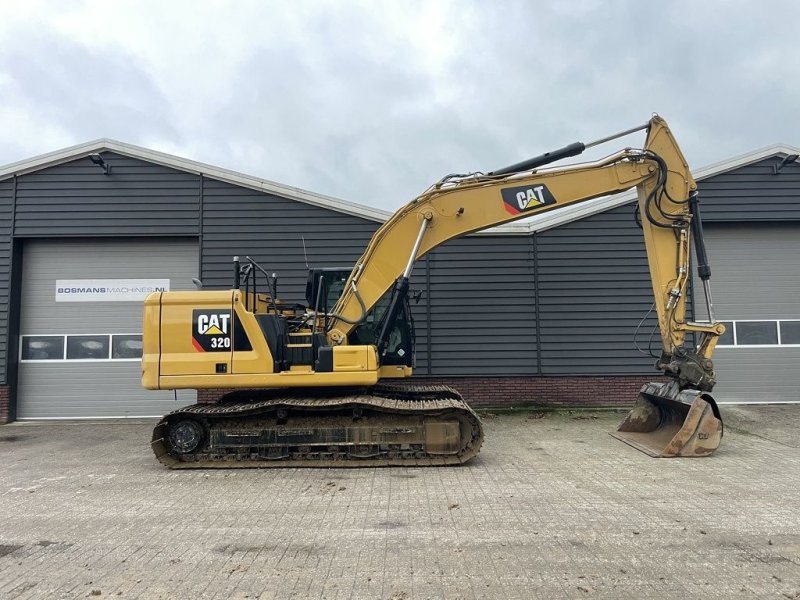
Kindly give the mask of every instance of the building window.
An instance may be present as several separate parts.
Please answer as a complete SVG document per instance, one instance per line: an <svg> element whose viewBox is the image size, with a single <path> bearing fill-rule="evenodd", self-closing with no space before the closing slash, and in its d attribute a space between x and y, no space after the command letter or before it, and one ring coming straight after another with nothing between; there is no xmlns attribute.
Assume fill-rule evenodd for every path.
<svg viewBox="0 0 800 600"><path fill-rule="evenodd" d="M736 345L742 346L746 345L750 346L757 345L778 345L777 321L744 321L735 323L736 337Z"/></svg>
<svg viewBox="0 0 800 600"><path fill-rule="evenodd" d="M109 359L109 335L67 335L67 343L66 356L67 360Z"/></svg>
<svg viewBox="0 0 800 600"><path fill-rule="evenodd" d="M142 357L142 335L129 334L112 335L112 359L138 359Z"/></svg>
<svg viewBox="0 0 800 600"><path fill-rule="evenodd" d="M21 356L21 360L64 360L64 336L43 336L24 336L22 340Z"/></svg>
<svg viewBox="0 0 800 600"><path fill-rule="evenodd" d="M800 345L800 320L795 321L780 321L780 328L781 344L788 345Z"/></svg>
<svg viewBox="0 0 800 600"><path fill-rule="evenodd" d="M20 362L37 361L111 361L126 360L137 361L141 359L142 353L142 334L119 333L121 334L70 334L48 335L22 335L20 341Z"/></svg>
<svg viewBox="0 0 800 600"><path fill-rule="evenodd" d="M721 336L718 342L718 347L770 347L774 346L781 347L800 347L800 319L787 319L785 320L752 320L722 321L726 328L726 333Z"/></svg>
<svg viewBox="0 0 800 600"><path fill-rule="evenodd" d="M720 322L725 326L726 330L724 334L720 336L717 344L719 346L733 346L735 342L734 333L734 323L731 321L725 321Z"/></svg>

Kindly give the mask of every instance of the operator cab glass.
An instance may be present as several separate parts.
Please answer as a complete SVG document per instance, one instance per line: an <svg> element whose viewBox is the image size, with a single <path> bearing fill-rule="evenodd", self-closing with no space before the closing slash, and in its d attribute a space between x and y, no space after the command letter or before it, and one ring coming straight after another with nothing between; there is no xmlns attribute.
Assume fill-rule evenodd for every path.
<svg viewBox="0 0 800 600"><path fill-rule="evenodd" d="M344 290L344 286L350 274L351 269L332 268L316 268L309 269L305 295L308 307L313 310L317 309L321 312L329 312L336 303ZM320 306L316 307L318 292L322 284L322 294L320 297Z"/></svg>
<svg viewBox="0 0 800 600"><path fill-rule="evenodd" d="M396 316L394 325L390 331L385 352L379 359L382 365L402 365L413 367L414 357L414 341L413 320L408 302L404 302L403 308ZM364 322L357 326L350 334L349 339L350 343L359 345L376 344L381 328L384 315L389 305L391 297L391 289L378 301L373 309L367 316Z"/></svg>
<svg viewBox="0 0 800 600"><path fill-rule="evenodd" d="M320 312L329 313L343 293L345 284L352 269L326 268L309 269L306 290L306 299L310 309L318 308ZM403 365L412 367L414 358L413 329L413 321L408 303L404 302L403 311L399 312L389 335L387 347L384 356L379 359L382 365ZM349 344L354 345L375 345L380 332L382 321L390 302L391 290L378 301L362 323L353 329L349 336ZM316 307L319 294L320 307ZM320 294L320 284L322 289Z"/></svg>

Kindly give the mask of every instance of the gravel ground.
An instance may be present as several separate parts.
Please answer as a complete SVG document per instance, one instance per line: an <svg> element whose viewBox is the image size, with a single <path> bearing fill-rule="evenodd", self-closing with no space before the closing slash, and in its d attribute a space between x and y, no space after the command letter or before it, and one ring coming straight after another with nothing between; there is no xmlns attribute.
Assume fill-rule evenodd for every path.
<svg viewBox="0 0 800 600"><path fill-rule="evenodd" d="M485 415L486 441L479 457L466 466L439 468L169 471L156 462L147 445L153 421L20 423L0 426L0 598L393 598L800 598L800 406L723 408L728 427L721 447L714 456L701 459L651 459L607 435L622 416L612 412Z"/></svg>

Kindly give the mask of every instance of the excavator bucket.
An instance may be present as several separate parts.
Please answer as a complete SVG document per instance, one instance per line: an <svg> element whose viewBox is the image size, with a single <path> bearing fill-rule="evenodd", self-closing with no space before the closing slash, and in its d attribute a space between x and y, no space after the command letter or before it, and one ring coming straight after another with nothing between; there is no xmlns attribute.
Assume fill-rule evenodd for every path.
<svg viewBox="0 0 800 600"><path fill-rule="evenodd" d="M723 433L723 423L716 403L708 393L695 390L678 390L676 383L653 383L643 386L635 405L612 436L654 457L697 457L711 455L719 446Z"/></svg>

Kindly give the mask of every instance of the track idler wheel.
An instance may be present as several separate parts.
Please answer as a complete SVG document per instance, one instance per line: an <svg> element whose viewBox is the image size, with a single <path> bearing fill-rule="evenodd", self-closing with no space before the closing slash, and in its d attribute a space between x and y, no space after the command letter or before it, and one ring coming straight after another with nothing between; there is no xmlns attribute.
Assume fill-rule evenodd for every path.
<svg viewBox="0 0 800 600"><path fill-rule="evenodd" d="M202 425L196 421L191 419L184 419L169 426L168 440L173 451L179 454L188 454L199 448L204 438L204 433Z"/></svg>

